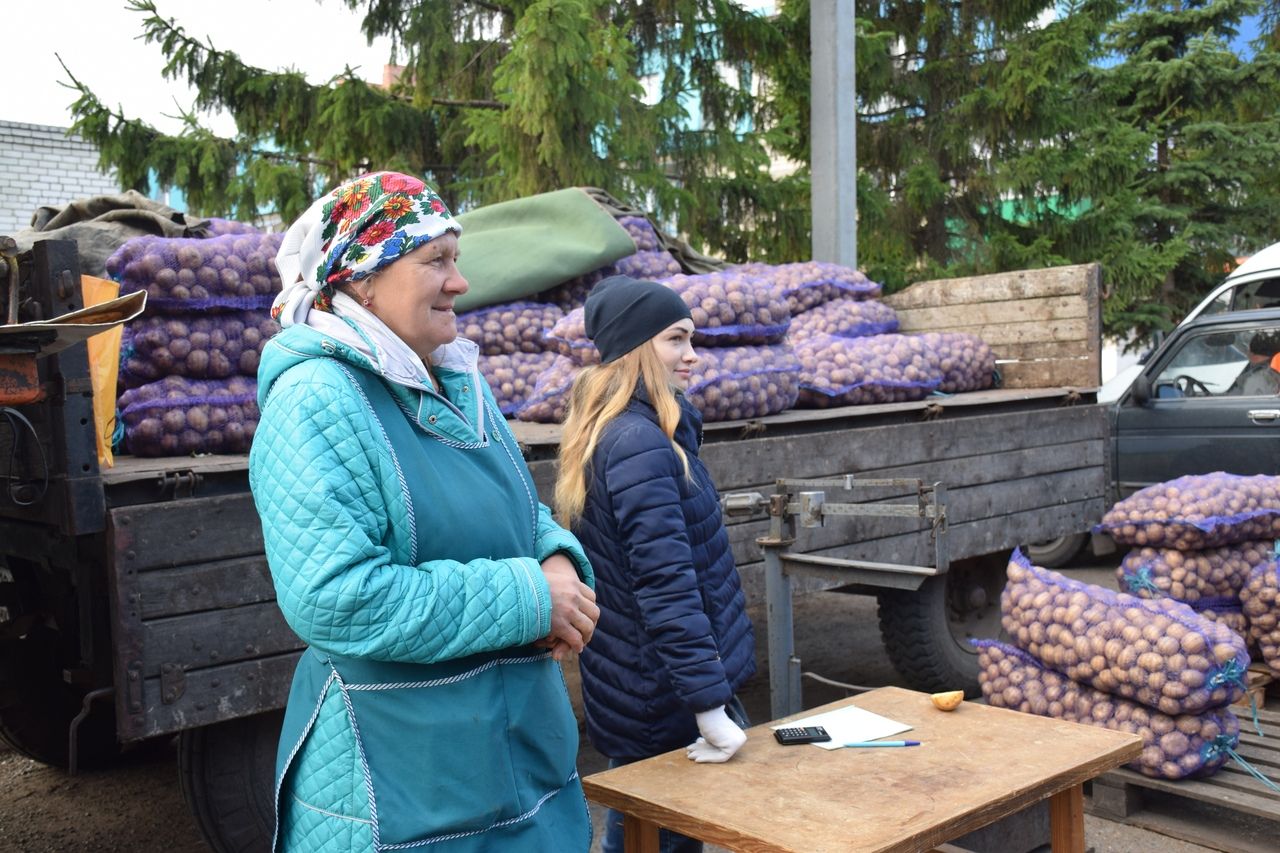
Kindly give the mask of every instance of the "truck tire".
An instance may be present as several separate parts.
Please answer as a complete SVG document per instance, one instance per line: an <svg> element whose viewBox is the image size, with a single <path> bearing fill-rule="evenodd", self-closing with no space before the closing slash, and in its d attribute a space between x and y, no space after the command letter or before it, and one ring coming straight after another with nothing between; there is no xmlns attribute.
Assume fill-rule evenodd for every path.
<svg viewBox="0 0 1280 853"><path fill-rule="evenodd" d="M1071 564L1081 553L1089 542L1090 533L1077 533L1064 536L1038 543L1031 543L1023 546L1023 552L1033 564L1047 568L1059 568Z"/></svg>
<svg viewBox="0 0 1280 853"><path fill-rule="evenodd" d="M270 853L275 821L274 786L276 751L284 712L276 711L228 721L181 732L179 738L179 772L183 795L204 839L214 853Z"/></svg>
<svg viewBox="0 0 1280 853"><path fill-rule="evenodd" d="M978 695L978 664L976 651L969 640L997 638L1000 634L1000 594L1004 586L1007 560L1003 554L954 562L947 574L927 579L918 591L886 590L878 594L878 615L881 634L888 656L898 672L913 689L929 692L963 689L969 698Z"/></svg>

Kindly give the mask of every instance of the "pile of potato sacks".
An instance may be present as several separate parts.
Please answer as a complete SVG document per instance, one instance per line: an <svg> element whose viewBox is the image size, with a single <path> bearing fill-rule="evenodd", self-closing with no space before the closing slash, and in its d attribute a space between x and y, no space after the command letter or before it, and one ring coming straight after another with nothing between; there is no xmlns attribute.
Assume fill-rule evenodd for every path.
<svg viewBox="0 0 1280 853"><path fill-rule="evenodd" d="M855 269L827 263L743 264L706 274L688 275L644 216L618 217L637 248L633 254L526 299L488 306L458 315L459 334L480 345L480 366L505 416L539 422L562 422L575 377L600 359L583 326L582 306L592 286L615 273L658 281L677 291L688 305L696 328L694 343L700 357L687 393L707 422L756 418L796 407L822 407L917 400L935 392L947 394L993 387L997 378L994 353L980 338L961 334L899 335L895 311L880 301L881 287ZM149 295L147 315L124 329L118 403L128 452L144 456L247 452L257 422L256 369L263 345L278 329L268 311L281 286L274 259L282 237L227 220L214 220L205 239L142 237L127 242L108 260L108 271L126 293L144 289Z"/></svg>
<svg viewBox="0 0 1280 853"><path fill-rule="evenodd" d="M537 423L563 421L572 385L581 370L599 363L599 354L586 336L582 306L592 285L617 273L661 282L679 293L689 307L696 331L693 340L699 356L686 394L708 422L756 418L799 406L817 407L917 400L935 392L952 393L992 387L996 382L995 354L976 336L960 334L897 335L898 319L893 309L878 300L882 289L857 270L829 263L743 264L700 275L684 275L646 218L622 217L618 220L636 242L637 253L543 293L531 301L491 306L460 316L460 333L480 343L485 359L482 368L505 414ZM531 330L540 324L545 329L540 345Z"/></svg>
<svg viewBox="0 0 1280 853"><path fill-rule="evenodd" d="M1280 674L1280 627L1276 603L1278 596L1276 540L1280 538L1280 478L1266 475L1244 476L1218 472L1187 476L1143 489L1115 505L1098 527L1118 542L1133 546L1116 571L1121 587L1144 598L1165 596L1184 603L1207 618L1222 622L1244 638L1273 672Z"/></svg>
<svg viewBox="0 0 1280 853"><path fill-rule="evenodd" d="M144 291L149 295L146 315L126 325L122 336L117 405L127 451L138 456L173 456L197 453L245 453L249 447L258 422L256 377L261 350L279 328L268 312L281 286L275 259L283 235L261 233L247 225L226 220L211 220L208 237L170 238L143 236L126 241L106 262L107 273L121 285L121 294Z"/></svg>
<svg viewBox="0 0 1280 853"><path fill-rule="evenodd" d="M1229 707L1246 692L1251 643L1256 644L1269 667L1280 671L1280 630L1277 626L1277 567L1273 543L1280 534L1280 477L1248 477L1219 473L1184 477L1149 487L1114 505L1097 529L1132 547L1116 572L1123 593L1083 583L1031 564L1017 551L1008 567L1008 584L1002 596L1002 625L1013 644L979 641L980 685L990 704L1140 734L1145 749L1131 767L1150 776L1172 779L1211 774L1226 761L1238 741L1239 721Z"/></svg>

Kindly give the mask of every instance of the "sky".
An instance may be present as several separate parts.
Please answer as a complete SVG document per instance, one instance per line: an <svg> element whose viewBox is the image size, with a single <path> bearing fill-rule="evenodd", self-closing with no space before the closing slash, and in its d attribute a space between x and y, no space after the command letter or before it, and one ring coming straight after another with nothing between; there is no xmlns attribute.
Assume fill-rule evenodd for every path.
<svg viewBox="0 0 1280 853"><path fill-rule="evenodd" d="M163 57L159 46L141 41L143 14L130 10L123 0L21 0L6 5L5 66L11 74L21 68L20 80L10 77L0 108L0 120L66 127L73 121L69 108L77 95L57 83L70 81L55 55L107 105L171 134L181 130L181 121L169 117L191 108L195 93L182 82L162 79ZM215 47L234 51L248 64L273 70L294 66L314 82L328 80L350 64L363 79L379 82L390 53L390 39L379 39L369 46L359 27L362 15L336 0L154 0L161 15L175 20L191 36L211 39ZM201 122L221 136L234 136L234 123L225 115L207 117Z"/></svg>

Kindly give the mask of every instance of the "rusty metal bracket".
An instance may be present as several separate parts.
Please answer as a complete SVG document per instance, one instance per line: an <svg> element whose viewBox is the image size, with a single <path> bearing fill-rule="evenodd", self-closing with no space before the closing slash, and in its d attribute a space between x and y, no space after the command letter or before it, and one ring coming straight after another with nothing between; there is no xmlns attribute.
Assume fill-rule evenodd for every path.
<svg viewBox="0 0 1280 853"><path fill-rule="evenodd" d="M201 475L191 470L179 470L177 471L167 471L157 476L157 490L161 499L174 500L193 497L197 488L203 480Z"/></svg>
<svg viewBox="0 0 1280 853"><path fill-rule="evenodd" d="M126 693L126 705L129 712L134 714L141 713L144 709L143 666L142 661L134 660L129 662L126 670L127 674Z"/></svg>

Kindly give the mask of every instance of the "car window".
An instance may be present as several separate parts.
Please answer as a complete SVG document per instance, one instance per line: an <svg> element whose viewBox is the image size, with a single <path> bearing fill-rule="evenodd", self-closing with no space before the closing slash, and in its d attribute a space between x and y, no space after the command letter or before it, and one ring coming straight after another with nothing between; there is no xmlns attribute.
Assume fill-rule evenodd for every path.
<svg viewBox="0 0 1280 853"><path fill-rule="evenodd" d="M1207 316L1220 314L1232 310L1232 302L1237 292L1238 288L1233 288L1224 291L1216 296L1212 301L1206 304L1197 316Z"/></svg>
<svg viewBox="0 0 1280 853"><path fill-rule="evenodd" d="M1177 350L1173 352L1152 383L1153 397L1167 399L1229 395L1238 396L1274 396L1280 392L1280 373L1271 368L1271 356L1266 354L1280 344L1280 324L1227 331L1204 332L1187 336ZM1260 352L1250 355L1251 345Z"/></svg>
<svg viewBox="0 0 1280 853"><path fill-rule="evenodd" d="M1231 308L1236 311L1269 308L1280 306L1280 275L1270 278L1260 279L1248 282L1230 291L1232 295L1232 303Z"/></svg>

